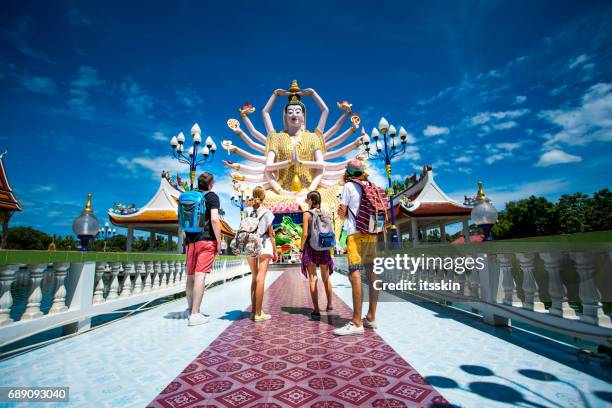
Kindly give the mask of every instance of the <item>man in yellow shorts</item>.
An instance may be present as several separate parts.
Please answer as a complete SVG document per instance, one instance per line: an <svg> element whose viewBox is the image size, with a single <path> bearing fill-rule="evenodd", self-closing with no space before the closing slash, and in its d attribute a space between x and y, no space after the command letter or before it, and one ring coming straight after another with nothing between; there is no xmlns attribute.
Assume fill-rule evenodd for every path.
<svg viewBox="0 0 612 408"><path fill-rule="evenodd" d="M375 256L376 242L376 236L357 231L355 218L358 213L363 192L361 186L351 180L367 181L367 174L365 170L365 163L357 159L353 159L347 163L344 188L342 194L342 199L338 212L340 217L345 220L345 227L347 235L347 248L349 268L349 279L352 287L353 309L353 318L344 326L333 331L337 336L352 335L363 335L365 327L375 329L377 326L375 320L378 292L372 287L373 277L372 263ZM369 286L369 306L367 315L362 319L361 315L363 296L362 292L361 275L361 270L365 270Z"/></svg>

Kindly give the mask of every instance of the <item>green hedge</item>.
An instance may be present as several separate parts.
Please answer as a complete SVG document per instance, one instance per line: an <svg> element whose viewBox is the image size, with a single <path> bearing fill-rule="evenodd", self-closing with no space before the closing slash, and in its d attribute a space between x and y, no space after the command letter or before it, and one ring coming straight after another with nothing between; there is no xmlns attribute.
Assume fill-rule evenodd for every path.
<svg viewBox="0 0 612 408"><path fill-rule="evenodd" d="M104 261L108 262L127 261L144 261L167 260L165 261L185 260L185 255L181 254L142 253L112 252L91 252L69 251L45 251L23 250L0 250L0 264L31 264L61 262L79 263L83 262ZM216 260L225 260L242 259L242 257L232 256L218 256Z"/></svg>

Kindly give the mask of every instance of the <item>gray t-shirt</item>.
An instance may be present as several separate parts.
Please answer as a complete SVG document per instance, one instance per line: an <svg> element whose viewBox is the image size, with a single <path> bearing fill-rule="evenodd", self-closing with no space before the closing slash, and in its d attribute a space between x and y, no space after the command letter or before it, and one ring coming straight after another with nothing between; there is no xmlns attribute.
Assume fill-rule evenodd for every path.
<svg viewBox="0 0 612 408"><path fill-rule="evenodd" d="M274 218L274 214L269 210L261 207L256 210L252 208L247 212L247 216L254 216L261 219L259 223L258 230L258 235L261 237L269 238L268 235L269 228L273 223ZM255 216L253 212L257 212Z"/></svg>

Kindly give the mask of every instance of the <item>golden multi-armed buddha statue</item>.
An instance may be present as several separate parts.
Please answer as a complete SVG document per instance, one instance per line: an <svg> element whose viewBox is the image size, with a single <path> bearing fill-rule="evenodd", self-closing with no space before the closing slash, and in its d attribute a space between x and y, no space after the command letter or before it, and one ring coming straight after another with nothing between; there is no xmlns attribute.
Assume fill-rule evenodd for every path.
<svg viewBox="0 0 612 408"><path fill-rule="evenodd" d="M222 144L227 151L236 153L248 160L263 165L251 166L226 161L223 163L237 171L231 173L233 179L263 185L267 190L265 203L273 209L279 205L297 203L303 207L305 196L309 191L318 190L322 196L322 206L329 211L336 211L339 203L338 194L341 190L342 180L347 160L338 162L329 161L346 155L362 145L361 137L340 148L335 148L358 130L360 119L356 114L351 115L352 105L346 101L336 104L344 112L331 128L324 130L330 110L314 89L300 89L295 79L288 91L281 89L275 90L262 111L263 120L267 136L256 130L248 116L256 110L250 104L246 104L239 110L242 121L252 136L247 135L240 127L239 121L235 119L228 120L228 127L244 141L248 146L259 154L253 154L233 145L232 140L225 140ZM311 96L320 109L321 114L317 127L311 132L306 129L306 107L302 101L303 96ZM288 101L283 110L283 128L279 131L275 130L270 116L270 112L278 96L288 96ZM338 131L350 115L351 127L335 138L330 140Z"/></svg>

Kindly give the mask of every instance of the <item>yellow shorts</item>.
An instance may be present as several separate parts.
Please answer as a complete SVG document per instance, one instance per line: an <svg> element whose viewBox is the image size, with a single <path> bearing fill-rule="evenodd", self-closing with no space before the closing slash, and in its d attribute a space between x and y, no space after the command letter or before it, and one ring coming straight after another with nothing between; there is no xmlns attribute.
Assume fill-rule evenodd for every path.
<svg viewBox="0 0 612 408"><path fill-rule="evenodd" d="M346 242L348 255L349 271L356 270L361 270L365 269L365 265L372 264L375 256L376 246L376 235L369 235L358 232L348 236Z"/></svg>

